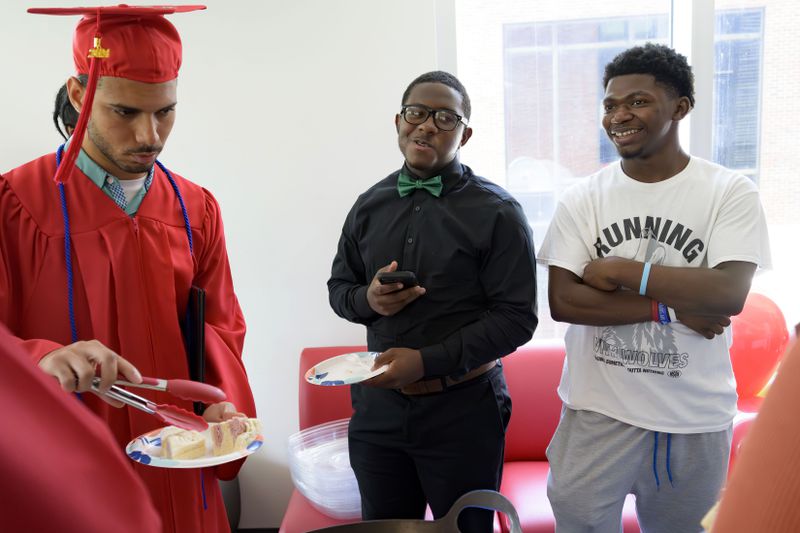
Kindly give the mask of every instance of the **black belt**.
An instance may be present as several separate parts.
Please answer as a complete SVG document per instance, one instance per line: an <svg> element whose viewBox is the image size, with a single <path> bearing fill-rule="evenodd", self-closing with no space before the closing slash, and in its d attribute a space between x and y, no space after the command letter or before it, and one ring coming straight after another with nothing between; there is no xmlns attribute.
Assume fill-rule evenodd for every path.
<svg viewBox="0 0 800 533"><path fill-rule="evenodd" d="M400 388L400 392L407 395L414 395L429 394L441 392L452 386L463 383L478 377L486 373L497 365L497 361L493 360L471 370L462 376L455 378L449 376L415 382Z"/></svg>

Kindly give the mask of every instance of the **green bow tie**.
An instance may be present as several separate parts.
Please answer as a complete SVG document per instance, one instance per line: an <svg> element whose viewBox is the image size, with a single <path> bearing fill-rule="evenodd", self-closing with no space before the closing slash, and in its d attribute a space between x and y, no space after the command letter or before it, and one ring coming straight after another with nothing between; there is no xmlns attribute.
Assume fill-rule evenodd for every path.
<svg viewBox="0 0 800 533"><path fill-rule="evenodd" d="M397 187L400 197L404 197L410 194L417 189L424 189L432 195L438 198L441 194L443 186L441 176L436 176L423 180L413 178L404 173L400 173L397 184Z"/></svg>

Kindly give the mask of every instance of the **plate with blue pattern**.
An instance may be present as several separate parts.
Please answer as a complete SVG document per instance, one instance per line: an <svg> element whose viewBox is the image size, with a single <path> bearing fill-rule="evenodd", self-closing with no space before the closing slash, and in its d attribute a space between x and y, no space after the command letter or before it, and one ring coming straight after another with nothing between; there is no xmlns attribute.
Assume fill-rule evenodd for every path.
<svg viewBox="0 0 800 533"><path fill-rule="evenodd" d="M348 385L361 382L381 374L387 370L388 364L372 370L375 358L379 355L379 352L355 352L332 357L313 366L305 374L306 381L311 384L325 386L337 386Z"/></svg>
<svg viewBox="0 0 800 533"><path fill-rule="evenodd" d="M216 456L207 451L205 456L193 459L173 459L164 457L162 442L162 435L166 436L167 432L172 432L178 429L173 426L169 426L144 433L129 442L125 450L127 456L135 462L154 467L187 469L208 467L235 461L250 455L262 447L264 439L260 431L245 448L228 454ZM209 428L201 433L207 440L212 438L210 433L214 424L212 423ZM206 449L210 449L208 443Z"/></svg>

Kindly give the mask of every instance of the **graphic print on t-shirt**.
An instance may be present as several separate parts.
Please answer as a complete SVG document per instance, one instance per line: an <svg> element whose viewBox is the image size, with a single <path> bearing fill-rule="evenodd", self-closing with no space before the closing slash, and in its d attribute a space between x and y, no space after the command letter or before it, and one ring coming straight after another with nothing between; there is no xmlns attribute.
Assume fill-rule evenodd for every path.
<svg viewBox="0 0 800 533"><path fill-rule="evenodd" d="M745 261L767 268L770 264L768 228L755 184L749 178L693 156L683 172L656 183L642 183L626 175L619 160L562 192L553 219L536 257L549 268L563 268L582 278L588 263L599 258L613 257L656 262L649 279L652 287L664 267L693 268L714 268L728 261ZM728 347L734 339L730 328L710 340L677 321L663 326L655 323L618 325L613 327L571 323L565 334L566 361L557 393L568 408L594 411L638 427L672 433L697 433L726 430L737 411L736 385ZM641 242L642 230L651 229L645 236L657 235L657 243ZM638 279L626 289L638 293Z"/></svg>
<svg viewBox="0 0 800 533"><path fill-rule="evenodd" d="M687 263L692 264L705 249L705 245L700 237L690 238L694 232L691 228L667 218L647 216L642 221L642 217L631 217L623 219L620 223L615 222L602 229L593 245L599 259L611 255L623 256L618 253L610 254L615 247L626 244L634 239L638 239L650 241L656 240L661 243L671 246L683 256ZM666 254L666 248L662 247L663 256L650 260L654 264L659 264ZM638 253L631 258L638 260L648 260L641 259Z"/></svg>
<svg viewBox="0 0 800 533"><path fill-rule="evenodd" d="M683 369L689 365L689 353L679 353L673 328L651 321L621 326L608 326L596 329L600 333L593 338L593 348L595 361L609 365L622 367L631 373L653 374L675 378L680 378ZM667 219L660 233L661 218L647 217L642 229L638 218L629 218L623 220L624 235L616 222L602 231L608 242L616 247L625 241L629 250L635 243L636 249L631 255L634 259L657 265L664 264L668 251L668 245L672 245L679 252L683 250L692 231L681 224L675 224L673 231L668 230L674 223ZM693 249L704 249L704 244L698 239L691 241ZM596 245L599 255L604 251L611 252L612 248L604 245L605 251ZM602 244L602 239L598 238L597 242ZM609 236L616 237L608 240Z"/></svg>

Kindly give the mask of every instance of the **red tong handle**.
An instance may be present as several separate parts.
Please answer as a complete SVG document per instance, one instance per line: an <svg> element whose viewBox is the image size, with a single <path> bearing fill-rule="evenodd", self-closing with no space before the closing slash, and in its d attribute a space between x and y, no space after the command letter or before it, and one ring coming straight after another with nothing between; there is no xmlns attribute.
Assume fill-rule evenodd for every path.
<svg viewBox="0 0 800 533"><path fill-rule="evenodd" d="M142 377L142 383L146 385L159 386L166 383L164 390L177 397L189 400L200 401L206 403L218 403L226 400L226 396L225 392L218 388L208 384L182 379L176 379L160 380L156 378L148 377Z"/></svg>

